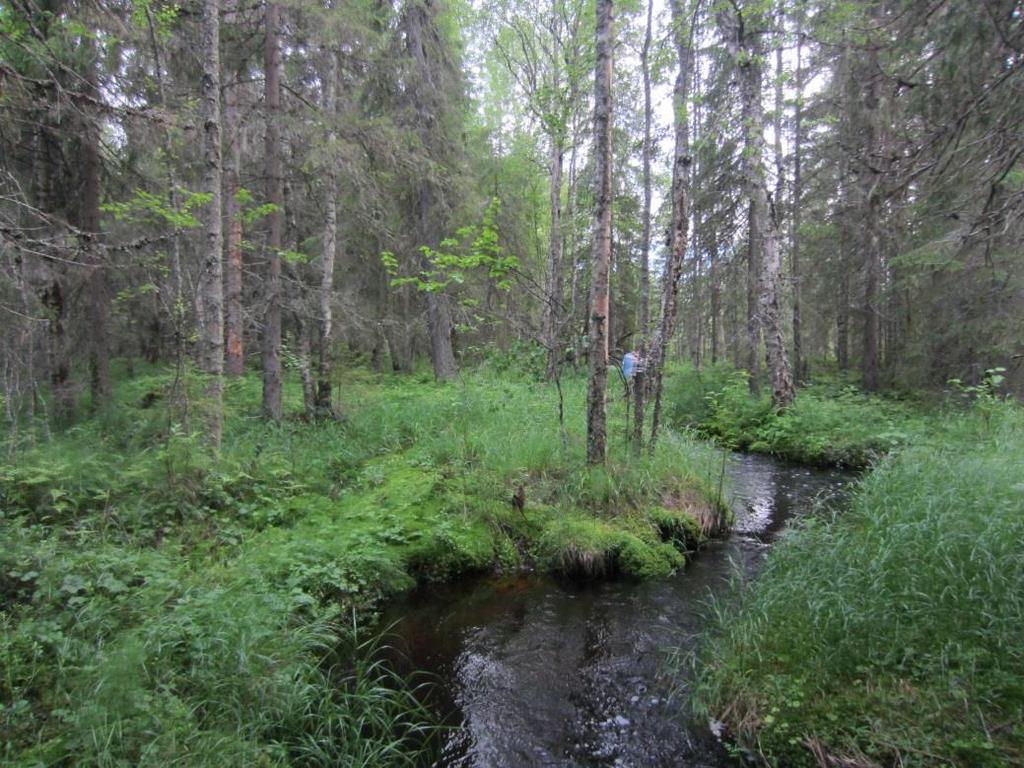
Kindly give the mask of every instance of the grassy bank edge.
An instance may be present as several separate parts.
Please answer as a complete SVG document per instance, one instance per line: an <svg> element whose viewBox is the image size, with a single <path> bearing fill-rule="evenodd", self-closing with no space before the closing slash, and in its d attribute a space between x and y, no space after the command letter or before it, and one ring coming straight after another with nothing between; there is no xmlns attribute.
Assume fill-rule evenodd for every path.
<svg viewBox="0 0 1024 768"><path fill-rule="evenodd" d="M702 672L694 697L701 713L724 722L739 750L775 766L908 765L1001 766L1024 763L1024 548L1024 505L1018 468L1024 465L1024 417L1020 407L989 395L964 412L947 411L919 444L911 444L878 464L857 486L849 511L831 520L810 519L784 538L771 553L763 574L716 610L716 624L697 661Z"/></svg>

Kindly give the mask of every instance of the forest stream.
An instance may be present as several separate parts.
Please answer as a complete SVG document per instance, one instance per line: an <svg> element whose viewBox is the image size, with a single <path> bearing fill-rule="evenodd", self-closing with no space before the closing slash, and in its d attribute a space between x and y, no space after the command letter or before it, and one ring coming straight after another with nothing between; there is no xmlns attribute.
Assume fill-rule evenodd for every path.
<svg viewBox="0 0 1024 768"><path fill-rule="evenodd" d="M431 675L433 704L452 729L446 736L439 765L468 767L581 766L725 766L734 764L707 724L688 716L685 692L672 697L665 671L667 652L676 647L684 654L695 649L707 624L708 596L725 591L738 566L745 575L755 577L769 547L790 520L809 514L818 498L830 504L842 503L843 489L854 473L788 464L758 455L735 455L728 464L730 502L737 518L731 535L696 554L684 569L670 579L641 583L616 580L572 585L534 574L481 579L424 588L392 607L388 619L395 622L396 643L410 665Z"/></svg>

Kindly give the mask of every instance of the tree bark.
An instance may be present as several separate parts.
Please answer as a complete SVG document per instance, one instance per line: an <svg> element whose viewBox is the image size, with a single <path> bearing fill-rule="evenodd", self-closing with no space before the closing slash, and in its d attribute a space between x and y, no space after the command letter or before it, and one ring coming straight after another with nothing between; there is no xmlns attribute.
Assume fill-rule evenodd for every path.
<svg viewBox="0 0 1024 768"><path fill-rule="evenodd" d="M883 255L882 215L884 210L886 150L884 75L879 58L882 33L876 31L884 21L885 1L880 0L869 7L869 22L877 34L869 34L867 55L858 58L851 70L852 80L848 93L858 100L853 106L854 121L860 152L857 158L857 202L864 280L862 303L860 307L862 322L862 346L861 369L864 387L869 391L878 390L880 382L880 314L879 310Z"/></svg>
<svg viewBox="0 0 1024 768"><path fill-rule="evenodd" d="M710 317L711 344L710 348L712 366L718 363L719 354L721 329L720 324L720 313L721 293L717 275L718 248L717 233L713 227L709 227L708 241L709 261Z"/></svg>
<svg viewBox="0 0 1024 768"><path fill-rule="evenodd" d="M84 234L84 258L88 271L86 279L86 315L89 323L88 346L91 404L94 411L110 402L111 395L109 322L108 311L110 296L108 273L101 244L100 215L100 176L101 172L99 116L95 109L83 107L82 144L81 164L83 181L79 226ZM84 86L86 95L95 103L100 100L96 43L87 36L85 45L87 58Z"/></svg>
<svg viewBox="0 0 1024 768"><path fill-rule="evenodd" d="M222 169L220 109L220 43L219 38L220 0L204 0L202 8L202 28L203 66L201 78L201 104L203 135L203 186L210 199L205 211L205 246L202 253L200 277L200 300L203 306L205 319L200 340L200 367L208 376L205 405L207 438L214 451L219 451L223 428L223 404L222 400L224 357L222 252L223 248L222 213Z"/></svg>
<svg viewBox="0 0 1024 768"><path fill-rule="evenodd" d="M803 38L802 24L798 24L797 35L796 72L795 76L796 98L794 120L794 163L791 208L791 276L793 288L793 317L792 321L793 343L793 368L797 379L806 379L808 372L808 367L803 353L802 320L802 280L800 262L800 228L802 221L802 146L803 136L802 127L804 80L804 73L802 64Z"/></svg>
<svg viewBox="0 0 1024 768"><path fill-rule="evenodd" d="M641 54L641 61L644 95L644 134L642 154L644 194L639 284L639 311L638 328L640 336L639 353L642 362L646 356L650 317L649 305L650 277L649 255L650 251L652 195L651 166L652 144L652 108L650 62L650 51L652 39L653 0L648 0L644 41ZM633 439L634 446L638 451L642 446L645 420L646 376L642 363L634 382L634 410Z"/></svg>
<svg viewBox="0 0 1024 768"><path fill-rule="evenodd" d="M747 276L746 293L747 306L746 347L747 362L746 366L749 376L748 382L751 393L755 396L760 396L760 380L761 376L760 365L761 329L759 313L758 292L761 270L759 260L760 249L756 241L757 234L754 223L755 217L753 205L749 203L748 208Z"/></svg>
<svg viewBox="0 0 1024 768"><path fill-rule="evenodd" d="M781 313L778 300L781 257L774 213L770 205L764 166L764 112L762 102L762 72L763 48L760 38L750 24L765 21L753 13L746 14L737 8L735 13L724 12L720 15L729 51L739 75L744 123L743 175L746 194L750 202L751 243L760 256L759 293L758 309L763 327L767 364L771 377L773 406L778 409L786 408L793 402L794 390L788 354L782 330Z"/></svg>
<svg viewBox="0 0 1024 768"><path fill-rule="evenodd" d="M612 93L614 18L613 0L597 0L595 44L596 63L595 72L594 143L595 167L589 337L588 341L589 369L587 400L587 460L591 465L605 462L607 434L606 419L607 392L609 296L609 270L611 254L612 220Z"/></svg>
<svg viewBox="0 0 1024 768"><path fill-rule="evenodd" d="M284 199L280 137L281 87L281 53L279 37L280 5L272 1L266 5L266 30L264 53L266 129L265 136L265 165L268 201L275 207L269 216L270 231L267 246L267 282L268 304L263 336L263 388L262 405L264 416L278 422L282 415L281 320L281 252L283 240L284 212Z"/></svg>
<svg viewBox="0 0 1024 768"><path fill-rule="evenodd" d="M428 153L429 159L435 162L449 149L449 137L445 135L437 113L444 108L447 95L443 90L446 63L440 56L435 46L440 36L433 25L438 6L431 0L407 6L404 18L405 37L407 50L418 71L418 84L412 95L421 140ZM451 310L448 296L442 291L426 291L428 330L431 348L431 359L436 380L443 381L453 379L458 371L453 348ZM417 245L438 248L441 239L442 223L439 219L442 214L438 183L424 174L419 180L414 200ZM425 273L434 269L424 253L420 258L420 266Z"/></svg>
<svg viewBox="0 0 1024 768"><path fill-rule="evenodd" d="M654 399L649 449L654 452L660 425L663 375L668 346L674 334L678 311L678 292L686 254L690 212L690 156L689 127L686 115L693 62L693 18L688 26L683 16L682 0L672 0L671 5L675 42L679 67L674 89L675 138L671 189L672 211L670 233L670 251L663 278L660 322L653 335L648 358L648 374Z"/></svg>
<svg viewBox="0 0 1024 768"><path fill-rule="evenodd" d="M241 212L237 197L240 187L239 174L241 162L242 131L238 112L238 91L242 74L236 71L233 80L225 90L225 120L228 146L224 159L225 195L224 204L227 232L225 272L225 332L226 336L225 359L225 373L231 377L241 376L244 371L244 333L242 304L243 282L243 268L242 245L243 230Z"/></svg>
<svg viewBox="0 0 1024 768"><path fill-rule="evenodd" d="M452 341L452 325L450 303L447 295L442 291L428 291L426 295L427 305L427 321L431 352L431 360L435 377L439 381L447 381L455 378L458 372ZM441 238L436 226L435 191L432 183L425 179L421 183L418 199L417 222L418 242L434 247L438 246ZM426 256L421 255L421 267L425 273L433 268Z"/></svg>
<svg viewBox="0 0 1024 768"><path fill-rule="evenodd" d="M333 157L329 154L324 172L325 176L324 202L325 210L322 265L319 300L320 304L320 336L318 352L315 409L317 416L328 416L333 413L331 372L332 368L331 350L332 338L332 308L334 273L337 245L337 179L334 169ZM328 124L327 143L331 150L337 139L333 125L336 118L337 60L332 52L327 55L324 67L324 114Z"/></svg>
<svg viewBox="0 0 1024 768"><path fill-rule="evenodd" d="M547 351L547 379L554 379L561 360L561 347L562 309L564 278L561 194L563 177L564 149L561 138L553 134L549 137L551 142L550 173L550 223L548 269L548 281L542 324L542 333Z"/></svg>

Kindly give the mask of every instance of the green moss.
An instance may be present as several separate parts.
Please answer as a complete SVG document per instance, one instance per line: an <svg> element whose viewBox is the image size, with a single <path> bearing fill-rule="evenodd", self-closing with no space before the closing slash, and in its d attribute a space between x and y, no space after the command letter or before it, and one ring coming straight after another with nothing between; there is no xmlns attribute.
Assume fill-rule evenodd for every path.
<svg viewBox="0 0 1024 768"><path fill-rule="evenodd" d="M648 511L648 515L663 541L670 542L682 549L692 549L704 542L706 538L700 522L694 514L688 511L679 509L669 509L661 506L657 506Z"/></svg>
<svg viewBox="0 0 1024 768"><path fill-rule="evenodd" d="M544 527L537 544L538 561L545 569L571 577L591 578L616 574L639 579L646 579L668 576L686 562L681 553L672 543L663 541L658 536L654 527L642 516L631 516L604 520L575 515L569 515L553 519Z"/></svg>
<svg viewBox="0 0 1024 768"><path fill-rule="evenodd" d="M648 579L668 576L683 565L685 560L681 553L669 544L661 542L655 543L646 542L633 535L627 533L621 535L617 544L617 565L620 572L629 577L640 579Z"/></svg>

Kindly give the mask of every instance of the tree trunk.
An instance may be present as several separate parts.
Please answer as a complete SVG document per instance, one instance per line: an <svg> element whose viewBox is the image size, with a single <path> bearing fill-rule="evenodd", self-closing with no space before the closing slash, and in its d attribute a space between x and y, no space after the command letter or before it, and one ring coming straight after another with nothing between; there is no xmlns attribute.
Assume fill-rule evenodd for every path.
<svg viewBox="0 0 1024 768"><path fill-rule="evenodd" d="M865 283L861 309L863 322L862 374L864 387L869 391L877 391L880 383L880 291L883 265L883 244L882 221L884 206L884 193L886 149L884 76L880 64L877 44L872 39L867 57L854 70L857 84L850 83L861 98L857 113L863 124L858 132L863 142L858 165L859 222L862 235ZM882 25L885 13L884 0L870 7L872 25L877 28Z"/></svg>
<svg viewBox="0 0 1024 768"><path fill-rule="evenodd" d="M802 129L804 78L802 63L803 38L802 24L798 24L797 33L796 74L795 73L796 98L794 120L794 163L791 205L791 276L793 288L793 316L792 321L793 343L793 365L795 376L799 379L807 379L808 367L803 350L802 325L802 278L799 258L800 246L800 228L802 220L802 147L803 136Z"/></svg>
<svg viewBox="0 0 1024 768"><path fill-rule="evenodd" d="M770 205L764 166L764 114L762 102L762 68L763 48L760 37L750 27L754 14L738 11L734 14L725 12L720 15L729 51L739 75L744 125L743 173L747 196L750 202L750 238L755 250L759 251L760 270L758 307L763 328L767 364L771 376L773 406L778 409L787 408L793 400L794 391L789 359L782 330L781 313L778 301L778 289L781 260L775 217Z"/></svg>
<svg viewBox="0 0 1024 768"><path fill-rule="evenodd" d="M542 332L548 355L547 366L547 377L552 380L557 374L557 368L561 360L561 340L563 289L564 281L561 194L563 173L564 151L561 138L554 135L550 137L551 143L550 174L550 199L551 213L549 243L548 274L548 282L545 300Z"/></svg>
<svg viewBox="0 0 1024 768"><path fill-rule="evenodd" d="M848 270L848 248L841 246L841 252L840 275L837 300L836 331L836 356L837 364L840 370L847 370L849 366L849 323L850 289Z"/></svg>
<svg viewBox="0 0 1024 768"><path fill-rule="evenodd" d="M671 4L673 25L678 62L678 69L674 90L675 139L671 189L672 213L670 231L670 251L663 278L660 322L652 337L648 367L654 401L649 448L653 452L655 448L660 424L663 375L668 346L674 334L678 310L678 292L686 253L690 211L690 165L689 126L686 118L693 61L693 21L687 26L683 17L682 0L673 0Z"/></svg>
<svg viewBox="0 0 1024 768"><path fill-rule="evenodd" d="M208 441L215 452L220 449L223 426L223 404L222 399L224 358L222 250L223 252L220 99L220 47L219 36L220 0L204 0L202 8L202 35L203 59L201 81L201 91L203 138L203 189L211 198L206 208L205 245L202 254L200 277L200 300L203 306L205 321L200 339L200 367L208 376L205 409Z"/></svg>
<svg viewBox="0 0 1024 768"><path fill-rule="evenodd" d="M86 281L86 315L89 323L88 344L91 404L94 410L102 407L109 402L111 395L108 307L110 299L108 273L101 245L100 216L100 127L95 109L83 107L82 144L81 163L83 182L79 225L84 234L85 261L88 271ZM92 38L86 37L87 60L84 86L87 97L96 101L100 99L96 45Z"/></svg>
<svg viewBox="0 0 1024 768"><path fill-rule="evenodd" d="M452 323L450 306L448 296L442 291L426 291L428 332L430 337L431 359L435 377L439 382L454 379L458 372L452 341ZM429 180L422 180L420 188L418 210L418 241L433 248L438 247L440 239L435 220L436 212L434 187ZM426 273L434 268L424 254L421 258L421 267Z"/></svg>
<svg viewBox="0 0 1024 768"><path fill-rule="evenodd" d="M760 281L759 245L756 243L755 216L752 202L748 207L747 277L746 289L747 309L746 341L747 369L749 376L749 389L754 396L760 396L760 355L761 335L760 318L758 312L758 288Z"/></svg>
<svg viewBox="0 0 1024 768"><path fill-rule="evenodd" d="M73 417L75 410L75 395L70 376L69 344L67 334L68 308L65 296L64 281L59 275L52 278L42 293L41 300L47 314L49 371L50 382L54 404L54 415L57 423L67 423Z"/></svg>
<svg viewBox="0 0 1024 768"><path fill-rule="evenodd" d="M439 7L431 0L422 3L408 5L403 18L406 48L419 73L418 84L411 94L417 118L417 129L429 160L435 162L450 149L449 137L439 132L443 130L436 113L443 108L446 96L442 91L447 63L431 43L439 35L433 24ZM458 371L453 348L451 311L448 296L442 291L426 291L428 329L431 359L436 380L444 381L454 378ZM414 200L414 213L416 224L416 245L435 249L439 247L444 224L441 220L443 209L438 182L425 174L419 178ZM419 264L425 274L434 269L426 255L422 253Z"/></svg>
<svg viewBox="0 0 1024 768"><path fill-rule="evenodd" d="M242 135L238 109L238 90L242 73L236 72L233 80L225 90L225 117L228 146L224 160L225 192L224 207L227 230L225 284L225 322L226 328L225 371L230 378L240 376L244 371L243 313L242 308L243 278L242 241L243 233L241 213L237 198L240 187L239 177Z"/></svg>
<svg viewBox="0 0 1024 768"><path fill-rule="evenodd" d="M605 462L607 432L606 423L609 299L609 272L611 253L612 221L612 93L614 17L613 0L597 0L595 47L596 52L594 127L595 167L589 337L588 341L589 371L587 399L587 460L591 465Z"/></svg>
<svg viewBox="0 0 1024 768"><path fill-rule="evenodd" d="M281 322L281 252L283 239L284 211L282 164L279 133L281 105L281 53L279 37L280 5L272 0L266 7L266 31L264 53L266 124L265 143L265 166L267 185L267 200L275 207L269 216L270 231L267 246L267 282L268 304L263 336L263 388L262 407L265 417L278 421L282 415Z"/></svg>
<svg viewBox="0 0 1024 768"><path fill-rule="evenodd" d="M719 315L721 299L717 271L717 253L718 249L717 234L714 228L710 226L708 235L709 245L709 274L710 304L710 323L711 341L710 352L712 365L717 364L719 355L719 337L721 332Z"/></svg>
<svg viewBox="0 0 1024 768"><path fill-rule="evenodd" d="M642 154L644 194L639 284L639 313L638 328L640 336L639 353L642 362L646 356L650 318L649 314L650 268L649 262L651 229L652 191L651 170L652 140L652 99L651 94L650 51L652 39L653 0L648 0L644 41L641 54L641 63L644 93L644 134ZM634 409L633 444L638 451L642 446L645 417L646 376L642 364L634 381Z"/></svg>
<svg viewBox="0 0 1024 768"><path fill-rule="evenodd" d="M332 414L332 384L331 380L332 308L334 273L337 246L337 178L334 169L333 157L329 154L324 173L325 184L324 197L325 212L320 293L320 337L318 351L315 408L317 416L328 416ZM332 51L327 55L324 67L324 114L328 124L327 143L331 150L336 140L336 134L333 127L336 117L337 61Z"/></svg>

